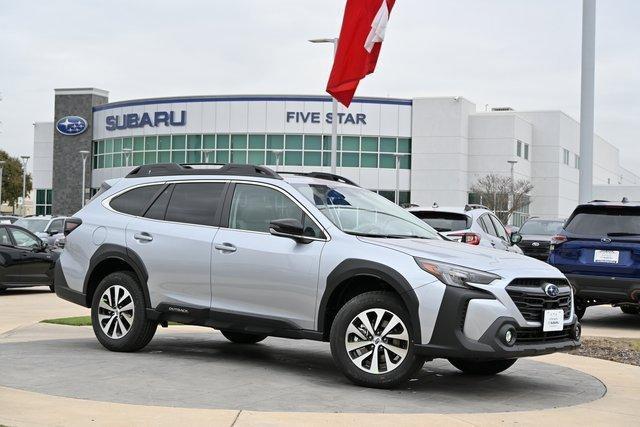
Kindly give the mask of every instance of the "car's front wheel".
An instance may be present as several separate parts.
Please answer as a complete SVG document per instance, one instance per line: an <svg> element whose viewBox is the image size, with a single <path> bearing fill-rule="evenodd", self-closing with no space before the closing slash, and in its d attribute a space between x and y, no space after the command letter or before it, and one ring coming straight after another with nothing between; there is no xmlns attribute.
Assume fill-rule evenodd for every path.
<svg viewBox="0 0 640 427"><path fill-rule="evenodd" d="M495 375L504 371L512 366L518 359L504 359L484 361L483 360L463 359L448 359L451 364L465 374L478 375Z"/></svg>
<svg viewBox="0 0 640 427"><path fill-rule="evenodd" d="M157 326L157 322L148 319L146 315L145 297L135 275L127 271L118 271L110 274L103 279L97 287L93 297L91 310L92 324L95 335L101 344L110 351L130 352L139 350L146 346L154 336Z"/></svg>
<svg viewBox="0 0 640 427"><path fill-rule="evenodd" d="M582 301L577 299L575 302L574 307L574 311L579 320L581 320L585 314L587 308L586 304Z"/></svg>
<svg viewBox="0 0 640 427"><path fill-rule="evenodd" d="M231 331L221 330L222 335L230 341L234 343L243 344L255 344L259 342L264 340L268 335L263 335L244 333L237 332Z"/></svg>
<svg viewBox="0 0 640 427"><path fill-rule="evenodd" d="M333 322L330 335L331 349L334 360L347 378L358 385L377 388L391 388L406 381L423 366L425 359L415 353L414 334L409 314L403 303L395 294L387 292L368 292L355 297L348 302L340 309Z"/></svg>
<svg viewBox="0 0 640 427"><path fill-rule="evenodd" d="M620 307L621 311L626 314L640 314L640 307L636 305L637 306L631 305L623 305L621 306Z"/></svg>
<svg viewBox="0 0 640 427"><path fill-rule="evenodd" d="M49 285L50 292L55 292L55 287L52 283L52 285Z"/></svg>

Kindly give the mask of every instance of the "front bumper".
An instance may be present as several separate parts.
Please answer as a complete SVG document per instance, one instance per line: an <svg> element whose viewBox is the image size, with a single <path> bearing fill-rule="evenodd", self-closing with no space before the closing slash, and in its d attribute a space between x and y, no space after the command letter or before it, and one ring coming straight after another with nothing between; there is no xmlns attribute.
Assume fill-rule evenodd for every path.
<svg viewBox="0 0 640 427"><path fill-rule="evenodd" d="M624 303L622 302L636 303L640 302L640 279L632 278L624 278L605 276L566 274L566 275L573 287L575 296L577 298L595 303Z"/></svg>
<svg viewBox="0 0 640 427"><path fill-rule="evenodd" d="M496 318L477 340L467 337L464 332L467 308L471 300L494 300L495 298L491 293L476 289L457 288L448 286L445 292L432 336L428 344L415 344L417 353L428 357L439 358L506 359L547 354L559 351L574 349L580 346L580 339L574 339L574 328L578 319L573 315L570 321L565 322L563 331L555 332L542 332L542 327L523 327L513 316L505 315ZM515 344L511 346L506 345L502 339L502 333L507 328L515 328L516 338Z"/></svg>

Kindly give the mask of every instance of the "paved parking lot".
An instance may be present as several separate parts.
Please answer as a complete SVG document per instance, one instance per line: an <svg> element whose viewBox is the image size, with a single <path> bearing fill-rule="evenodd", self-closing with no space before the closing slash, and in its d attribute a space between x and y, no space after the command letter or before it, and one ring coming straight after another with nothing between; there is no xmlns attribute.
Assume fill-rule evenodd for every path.
<svg viewBox="0 0 640 427"><path fill-rule="evenodd" d="M503 375L487 378L468 377L460 374L445 361L430 362L408 386L391 391L365 389L353 386L336 371L326 343L269 338L261 345L245 346L229 343L218 333L202 328L179 326L162 329L146 350L133 354L111 353L101 348L94 337L91 328L38 324L40 319L88 314L88 310L65 302L44 290L20 290L0 295L0 402L0 424L69 424L93 421L106 424L126 424L118 417L125 412L136 419L169 424L171 420L218 420L224 424L300 423L353 422L383 423L410 422L493 424L498 422L526 424L564 420L634 425L632 416L640 415L640 368L599 360L561 354L519 361ZM597 307L588 310L584 320L585 334L606 333L615 336L639 336L638 319L615 308ZM42 407L51 413L43 423ZM384 414L396 414L406 418L389 418ZM159 421L157 413L167 415ZM37 399L37 406L28 404ZM335 418L340 413L347 418ZM301 419L299 413L309 414Z"/></svg>

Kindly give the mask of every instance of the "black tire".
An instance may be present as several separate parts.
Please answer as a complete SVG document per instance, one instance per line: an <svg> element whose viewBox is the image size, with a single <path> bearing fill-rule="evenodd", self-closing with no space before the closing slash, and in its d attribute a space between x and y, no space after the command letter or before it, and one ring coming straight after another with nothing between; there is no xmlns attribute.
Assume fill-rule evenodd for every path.
<svg viewBox="0 0 640 427"><path fill-rule="evenodd" d="M345 376L354 383L361 386L386 389L394 387L405 382L424 365L425 358L416 354L414 345L415 337L409 313L399 297L395 293L375 291L362 294L355 297L349 301L340 309L333 322L330 334L330 342L333 359ZM378 352L382 347L382 352L378 353L377 362L383 361L384 365L377 365L386 367L389 353L385 353L384 346L378 338L378 345L370 345L348 352L346 345L348 328L358 315L372 309L383 309L400 318L405 327L408 334L408 340L394 343L405 346L406 354L401 362L396 359L397 366L382 373L371 373L362 369L372 369L373 358L365 358L360 364L361 368L357 366L350 355L359 356L374 350ZM383 319L375 332L381 337L385 324ZM390 355L393 363L393 357L399 357L398 353ZM369 363L368 367L362 364Z"/></svg>
<svg viewBox="0 0 640 427"><path fill-rule="evenodd" d="M53 285L49 285L50 292L55 293L55 286L52 284Z"/></svg>
<svg viewBox="0 0 640 427"><path fill-rule="evenodd" d="M511 367L518 359L506 359L485 361L469 359L448 359L451 364L465 374L478 375L495 375L504 371Z"/></svg>
<svg viewBox="0 0 640 427"><path fill-rule="evenodd" d="M244 333L229 331L221 330L222 335L230 341L234 343L243 344L255 344L262 341L267 338L267 335L263 335Z"/></svg>
<svg viewBox="0 0 640 427"><path fill-rule="evenodd" d="M582 301L578 300L576 300L574 306L574 311L579 320L581 320L585 314L587 307Z"/></svg>
<svg viewBox="0 0 640 427"><path fill-rule="evenodd" d="M145 347L152 340L157 328L157 322L148 319L146 315L146 307L144 295L135 275L127 271L118 271L110 274L104 278L96 288L92 301L91 312L92 324L94 332L99 342L108 350L120 352L132 352L137 351ZM121 337L114 338L107 335L100 325L99 313L100 311L99 307L103 293L108 289L117 285L125 288L128 292L133 303L133 319L127 332ZM125 300L122 305L125 307L129 300Z"/></svg>
<svg viewBox="0 0 640 427"><path fill-rule="evenodd" d="M623 305L621 306L620 307L621 311L626 314L631 314L635 315L640 314L640 307L631 305Z"/></svg>

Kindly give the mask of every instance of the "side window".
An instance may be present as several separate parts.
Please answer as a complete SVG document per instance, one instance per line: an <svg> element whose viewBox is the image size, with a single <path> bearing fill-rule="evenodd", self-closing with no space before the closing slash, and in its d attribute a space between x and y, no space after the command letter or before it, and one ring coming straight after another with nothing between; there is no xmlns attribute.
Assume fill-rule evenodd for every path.
<svg viewBox="0 0 640 427"><path fill-rule="evenodd" d="M158 184L156 185L151 185L135 188L122 194L111 200L110 205L114 210L127 214L139 216L144 208L158 192L163 185L164 184Z"/></svg>
<svg viewBox="0 0 640 427"><path fill-rule="evenodd" d="M484 214L486 215L482 215L479 219L481 226L487 233L496 237L497 237L497 233L490 219L488 214Z"/></svg>
<svg viewBox="0 0 640 427"><path fill-rule="evenodd" d="M0 245L6 245L10 246L13 245L13 244L10 238L7 230L6 227L0 227Z"/></svg>
<svg viewBox="0 0 640 427"><path fill-rule="evenodd" d="M33 235L25 231L16 228L12 228L11 233L16 244L16 246L26 248L32 248L39 245L40 241Z"/></svg>
<svg viewBox="0 0 640 427"><path fill-rule="evenodd" d="M303 225L304 235L310 237L322 237L322 233L312 220L288 197L279 191L266 187L247 184L237 184L235 189L232 201L228 228L269 233L269 222L279 219L299 219Z"/></svg>
<svg viewBox="0 0 640 427"><path fill-rule="evenodd" d="M509 239L506 230L499 219L496 217L492 215L488 215L493 223L494 226L497 232L498 237L506 241L510 240Z"/></svg>
<svg viewBox="0 0 640 427"><path fill-rule="evenodd" d="M64 219L56 219L51 222L49 226L47 231L50 233L56 234L62 232L63 230Z"/></svg>
<svg viewBox="0 0 640 427"><path fill-rule="evenodd" d="M171 196L166 212L165 220L170 221L194 224L209 225L215 225L216 214L222 203L223 192L225 187L225 183L211 183L204 182L200 183L188 183L176 184Z"/></svg>
<svg viewBox="0 0 640 427"><path fill-rule="evenodd" d="M156 199L148 209L144 215L145 218L149 218L153 219L164 220L168 205L174 186L169 184Z"/></svg>

